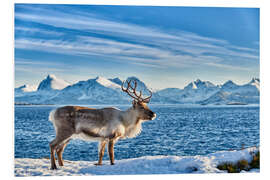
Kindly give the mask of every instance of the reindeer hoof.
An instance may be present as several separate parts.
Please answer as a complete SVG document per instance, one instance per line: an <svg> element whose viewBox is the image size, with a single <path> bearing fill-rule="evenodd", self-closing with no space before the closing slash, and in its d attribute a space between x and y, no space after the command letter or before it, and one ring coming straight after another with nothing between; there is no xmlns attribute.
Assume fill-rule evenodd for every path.
<svg viewBox="0 0 270 180"><path fill-rule="evenodd" d="M94 165L99 166L103 165L100 163L95 163Z"/></svg>
<svg viewBox="0 0 270 180"><path fill-rule="evenodd" d="M115 163L111 163L111 165L115 165Z"/></svg>
<svg viewBox="0 0 270 180"><path fill-rule="evenodd" d="M61 162L60 161L59 166L64 166L63 162Z"/></svg>
<svg viewBox="0 0 270 180"><path fill-rule="evenodd" d="M56 164L55 166L51 166L51 168L49 169L53 170L57 170Z"/></svg>

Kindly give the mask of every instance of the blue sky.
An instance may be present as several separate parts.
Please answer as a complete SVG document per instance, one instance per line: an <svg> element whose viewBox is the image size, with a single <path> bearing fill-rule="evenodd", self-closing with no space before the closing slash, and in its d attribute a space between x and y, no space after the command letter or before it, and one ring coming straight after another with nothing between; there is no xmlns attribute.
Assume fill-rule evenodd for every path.
<svg viewBox="0 0 270 180"><path fill-rule="evenodd" d="M171 87L182 88L190 82L197 79L208 80L216 84L221 84L228 80L232 80L239 84L247 83L253 77L259 77L259 8L225 8L187 7L121 6L61 5L47 5L15 4L15 11L15 87L25 84L37 84L48 74L53 74L71 83L100 76L109 78L118 77L124 79L130 76L135 76L141 79L149 86L156 89Z"/></svg>

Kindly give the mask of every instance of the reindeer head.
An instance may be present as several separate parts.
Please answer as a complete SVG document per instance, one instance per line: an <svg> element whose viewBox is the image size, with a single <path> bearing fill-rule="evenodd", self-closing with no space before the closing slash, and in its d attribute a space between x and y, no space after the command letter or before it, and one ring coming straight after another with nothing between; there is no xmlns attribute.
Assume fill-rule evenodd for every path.
<svg viewBox="0 0 270 180"><path fill-rule="evenodd" d="M142 98L142 91L140 91L139 96L136 91L137 85L137 81L135 80L129 80L131 81L126 81L127 83L127 87L126 89L124 88L125 80L122 84L122 90L125 92L134 99L132 103L133 104L133 108L137 113L138 111L138 118L142 120L154 120L156 116L156 114L148 108L147 103L149 103L151 96L152 98L152 93L150 90L150 96L146 98ZM132 87L131 82L133 82L134 87Z"/></svg>

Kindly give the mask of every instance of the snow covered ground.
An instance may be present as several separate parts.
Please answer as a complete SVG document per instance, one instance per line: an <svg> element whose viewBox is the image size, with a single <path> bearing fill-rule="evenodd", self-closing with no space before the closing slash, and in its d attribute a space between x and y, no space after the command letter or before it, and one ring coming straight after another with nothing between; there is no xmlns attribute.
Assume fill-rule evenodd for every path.
<svg viewBox="0 0 270 180"><path fill-rule="evenodd" d="M59 167L58 170L50 170L50 159L40 159L18 158L15 159L15 168L14 170L15 176L57 176L88 175L123 175L146 174L172 174L195 173L223 173L226 171L222 171L216 168L219 163L226 162L235 162L244 159L250 161L253 153L257 152L259 148L255 147L251 147L246 149L237 151L222 151L203 156L198 155L196 156L148 156L137 158L131 159L117 160L115 165L111 166L108 161L104 161L103 166L96 166L93 164L97 162L79 161L65 161L65 167ZM259 172L259 169L253 169L247 172Z"/></svg>

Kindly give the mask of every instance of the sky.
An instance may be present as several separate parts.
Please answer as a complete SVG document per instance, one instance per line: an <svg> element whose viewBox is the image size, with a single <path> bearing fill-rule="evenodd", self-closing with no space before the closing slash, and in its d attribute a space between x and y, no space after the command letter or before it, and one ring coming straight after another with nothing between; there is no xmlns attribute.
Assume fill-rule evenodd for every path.
<svg viewBox="0 0 270 180"><path fill-rule="evenodd" d="M108 78L118 77L123 80L131 76L136 76L153 89L161 89L171 87L182 88L192 81L199 79L217 84L222 84L231 79L238 84L248 83L254 77L259 77L259 41L259 8L253 8L176 7L140 6L71 5L15 4L14 22L15 42L14 60L15 68L15 87L27 84L36 85L49 74L53 74L60 78L72 83L101 76Z"/></svg>

